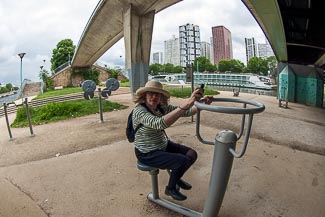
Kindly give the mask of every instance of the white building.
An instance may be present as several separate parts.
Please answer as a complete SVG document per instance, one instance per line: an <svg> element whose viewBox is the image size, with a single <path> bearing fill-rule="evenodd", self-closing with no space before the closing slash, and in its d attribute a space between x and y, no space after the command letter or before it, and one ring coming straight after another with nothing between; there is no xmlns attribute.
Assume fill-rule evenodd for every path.
<svg viewBox="0 0 325 217"><path fill-rule="evenodd" d="M164 64L169 63L173 64L175 66L179 66L180 64L180 54L179 39L177 38L173 35L173 38L168 40L164 41Z"/></svg>
<svg viewBox="0 0 325 217"><path fill-rule="evenodd" d="M268 40L266 38L266 43L264 44L258 44L258 55L260 58L264 58L265 59L271 56L274 56L274 53L269 43L268 44Z"/></svg>
<svg viewBox="0 0 325 217"><path fill-rule="evenodd" d="M191 24L187 24L185 25L179 26L179 33L180 53L180 65L185 68L187 64L191 64L194 62L195 58L201 56L200 43L200 31L199 26Z"/></svg>
<svg viewBox="0 0 325 217"><path fill-rule="evenodd" d="M163 57L163 53L161 52L156 52L152 54L152 64L164 64Z"/></svg>
<svg viewBox="0 0 325 217"><path fill-rule="evenodd" d="M200 45L201 56L204 56L211 61L211 47L210 43L206 42L201 42Z"/></svg>
<svg viewBox="0 0 325 217"><path fill-rule="evenodd" d="M211 44L210 49L210 61L213 65L214 63L214 55L213 46L214 48L213 43L213 37L210 37L210 46Z"/></svg>
<svg viewBox="0 0 325 217"><path fill-rule="evenodd" d="M246 55L246 64L247 64L249 60L253 57L256 57L257 55L257 47L255 41L255 39L253 38L245 38Z"/></svg>

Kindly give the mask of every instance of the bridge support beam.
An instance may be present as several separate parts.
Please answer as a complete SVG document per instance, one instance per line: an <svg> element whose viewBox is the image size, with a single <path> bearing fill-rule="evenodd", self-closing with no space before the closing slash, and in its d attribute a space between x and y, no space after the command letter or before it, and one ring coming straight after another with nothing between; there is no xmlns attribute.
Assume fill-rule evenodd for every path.
<svg viewBox="0 0 325 217"><path fill-rule="evenodd" d="M143 87L148 80L148 76L152 35L155 12L154 10L142 15L139 15L134 7L130 3L130 7L125 11L124 15L124 19L123 23L124 27L125 53L126 68L128 72L129 76L131 93L134 94L139 87Z"/></svg>

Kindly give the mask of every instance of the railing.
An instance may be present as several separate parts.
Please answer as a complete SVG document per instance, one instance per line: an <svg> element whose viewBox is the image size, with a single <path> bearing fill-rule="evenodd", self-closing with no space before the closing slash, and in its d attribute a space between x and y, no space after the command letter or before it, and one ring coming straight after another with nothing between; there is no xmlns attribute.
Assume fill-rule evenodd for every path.
<svg viewBox="0 0 325 217"><path fill-rule="evenodd" d="M71 61L67 61L69 62L64 63L55 69L54 69L53 73L54 71L54 75L55 74L68 66L72 65L71 64Z"/></svg>

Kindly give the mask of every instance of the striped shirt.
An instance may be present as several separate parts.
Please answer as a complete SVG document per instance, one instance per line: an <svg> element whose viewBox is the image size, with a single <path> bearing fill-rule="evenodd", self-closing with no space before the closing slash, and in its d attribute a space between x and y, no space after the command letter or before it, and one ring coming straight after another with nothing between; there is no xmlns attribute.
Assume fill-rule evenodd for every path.
<svg viewBox="0 0 325 217"><path fill-rule="evenodd" d="M135 143L134 141L135 146L140 152L145 153L156 150L165 150L167 145L168 139L165 134L163 130L168 127L164 121L162 113L158 109L154 112L152 109L150 113L144 106L139 105L134 108L133 113L133 124L134 130L139 124L143 124L136 133L135 138ZM169 105L163 108L166 114L170 112L178 107L173 105ZM192 109L188 109L184 114L183 117L192 116Z"/></svg>

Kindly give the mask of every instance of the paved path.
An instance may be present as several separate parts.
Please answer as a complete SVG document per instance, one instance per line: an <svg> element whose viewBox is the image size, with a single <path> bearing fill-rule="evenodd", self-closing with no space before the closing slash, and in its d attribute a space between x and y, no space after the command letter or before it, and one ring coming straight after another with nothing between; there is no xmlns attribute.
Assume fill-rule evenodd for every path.
<svg viewBox="0 0 325 217"><path fill-rule="evenodd" d="M131 108L104 114L105 123L100 124L98 114L34 127L35 137L30 137L27 128L13 130L14 140L10 142L5 126L4 118L0 119L0 217L28 217L49 216L54 217L101 216L152 216L156 217L171 216L181 216L146 201L146 195L150 190L150 180L149 175L136 169L132 145L125 140L124 132L127 115ZM265 103L266 111L255 116L248 148L245 156L240 159L235 159L228 187L220 213L224 217L278 216L295 217L303 217L307 216L320 217L325 216L325 208L322 204L325 200L325 142L325 110L297 104L289 103L289 109L278 108L276 98L241 93L239 97ZM167 130L168 135L175 141L182 142L196 149L200 157L185 177L194 185L193 190L185 192L189 199L180 204L202 212L208 186L213 150L212 146L203 145L195 138L195 124L188 118L179 120L176 124ZM214 140L215 133L223 129L238 130L240 117L235 115L222 115L214 113L202 113L202 134L205 138ZM109 100L132 106L131 98L127 91L111 96ZM160 186L160 193L164 199L163 190L168 176L162 171L159 176ZM222 92L220 97L232 97L232 92ZM180 103L181 99L172 98L172 103ZM241 148L239 140L237 149ZM60 132L60 136L54 134Z"/></svg>

